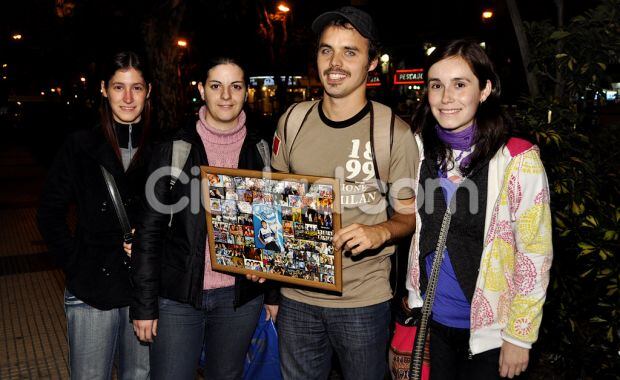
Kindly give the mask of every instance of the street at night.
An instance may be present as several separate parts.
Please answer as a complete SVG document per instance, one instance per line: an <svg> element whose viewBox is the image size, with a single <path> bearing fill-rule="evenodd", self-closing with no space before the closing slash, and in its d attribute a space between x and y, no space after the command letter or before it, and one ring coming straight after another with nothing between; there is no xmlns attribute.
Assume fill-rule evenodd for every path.
<svg viewBox="0 0 620 380"><path fill-rule="evenodd" d="M387 379L431 378L620 379L619 199L620 183L620 0L503 0L439 1L165 0L147 1L23 0L3 4L0 25L0 379L220 379L306 379L309 368L329 380L352 378ZM273 335L266 349L255 320L262 309ZM189 202L181 210L158 209L150 198ZM395 344L405 325L429 334L423 342L412 336ZM278 184L264 169L295 175ZM366 211L379 199L391 204L383 213ZM227 169L203 175L202 191L198 166ZM151 178L165 166L165 186ZM482 376L485 359L498 369ZM468 181L477 188L474 194L463 194ZM457 199L477 210L453 207ZM393 188L408 179L408 189Z"/></svg>

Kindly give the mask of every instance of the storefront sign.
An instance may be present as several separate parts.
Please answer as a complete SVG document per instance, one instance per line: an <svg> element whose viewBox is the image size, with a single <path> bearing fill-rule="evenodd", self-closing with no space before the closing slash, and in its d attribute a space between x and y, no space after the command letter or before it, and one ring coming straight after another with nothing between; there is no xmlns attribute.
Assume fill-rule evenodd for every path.
<svg viewBox="0 0 620 380"><path fill-rule="evenodd" d="M407 85L420 84L424 84L424 74L423 69L419 68L420 69L406 69L396 70L394 77L394 85Z"/></svg>
<svg viewBox="0 0 620 380"><path fill-rule="evenodd" d="M367 87L377 87L381 86L381 79L379 73L373 71L368 74L367 85Z"/></svg>

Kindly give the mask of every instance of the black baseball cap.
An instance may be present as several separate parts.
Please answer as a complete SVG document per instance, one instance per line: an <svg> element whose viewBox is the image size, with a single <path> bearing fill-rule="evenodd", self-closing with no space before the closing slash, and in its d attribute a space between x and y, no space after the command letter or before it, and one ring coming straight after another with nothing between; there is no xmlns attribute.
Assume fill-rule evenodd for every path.
<svg viewBox="0 0 620 380"><path fill-rule="evenodd" d="M335 10L326 12L318 16L313 22L311 27L314 32L318 34L322 32L325 26L332 21L339 18L343 18L349 22L362 36L374 42L378 42L379 40L378 30L371 16L367 13L355 7L349 6L345 6Z"/></svg>

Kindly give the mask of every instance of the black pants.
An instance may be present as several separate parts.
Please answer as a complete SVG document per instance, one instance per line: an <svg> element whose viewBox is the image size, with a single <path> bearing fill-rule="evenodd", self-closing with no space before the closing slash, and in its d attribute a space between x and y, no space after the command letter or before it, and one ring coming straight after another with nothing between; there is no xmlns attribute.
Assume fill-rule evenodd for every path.
<svg viewBox="0 0 620 380"><path fill-rule="evenodd" d="M463 380L475 380L500 379L499 372L499 360L500 348L494 349L477 354L470 357L469 352L469 341L470 333L468 329L451 328L431 320L430 337L431 375L430 376L431 380L452 380L456 379Z"/></svg>

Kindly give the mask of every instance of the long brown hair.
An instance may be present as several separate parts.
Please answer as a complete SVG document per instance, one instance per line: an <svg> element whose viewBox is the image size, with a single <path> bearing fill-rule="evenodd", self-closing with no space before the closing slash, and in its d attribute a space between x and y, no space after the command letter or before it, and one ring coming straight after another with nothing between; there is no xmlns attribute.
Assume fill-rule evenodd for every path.
<svg viewBox="0 0 620 380"><path fill-rule="evenodd" d="M475 166L491 157L506 143L513 132L514 127L512 119L505 113L500 104L501 87L499 78L490 59L482 48L473 40L458 39L437 48L428 58L425 68L425 74L435 63L448 58L458 56L467 62L470 68L479 81L480 91L486 86L487 80L491 82L492 90L489 96L478 107L475 117L477 127L474 139L475 148L470 162L465 168L461 168L464 175L468 175ZM443 163L452 162L451 149L437 137L435 127L438 123L432 113L426 92L412 119L412 129L416 132L421 134L424 146L425 156ZM428 76L426 85L428 90Z"/></svg>
<svg viewBox="0 0 620 380"><path fill-rule="evenodd" d="M103 66L102 79L106 88L110 80L118 70L124 71L132 68L140 72L148 87L151 82L145 60L136 53L131 51L125 51L115 54L109 62ZM114 123L113 112L107 97L102 97L100 109L101 128L106 139L113 149L119 161L122 161L118 140L114 128ZM151 124L151 104L150 97L147 97L141 114L143 127L142 135L139 142L138 147L142 147L147 140L150 134ZM142 149L138 149L131 161L132 163L140 158Z"/></svg>

